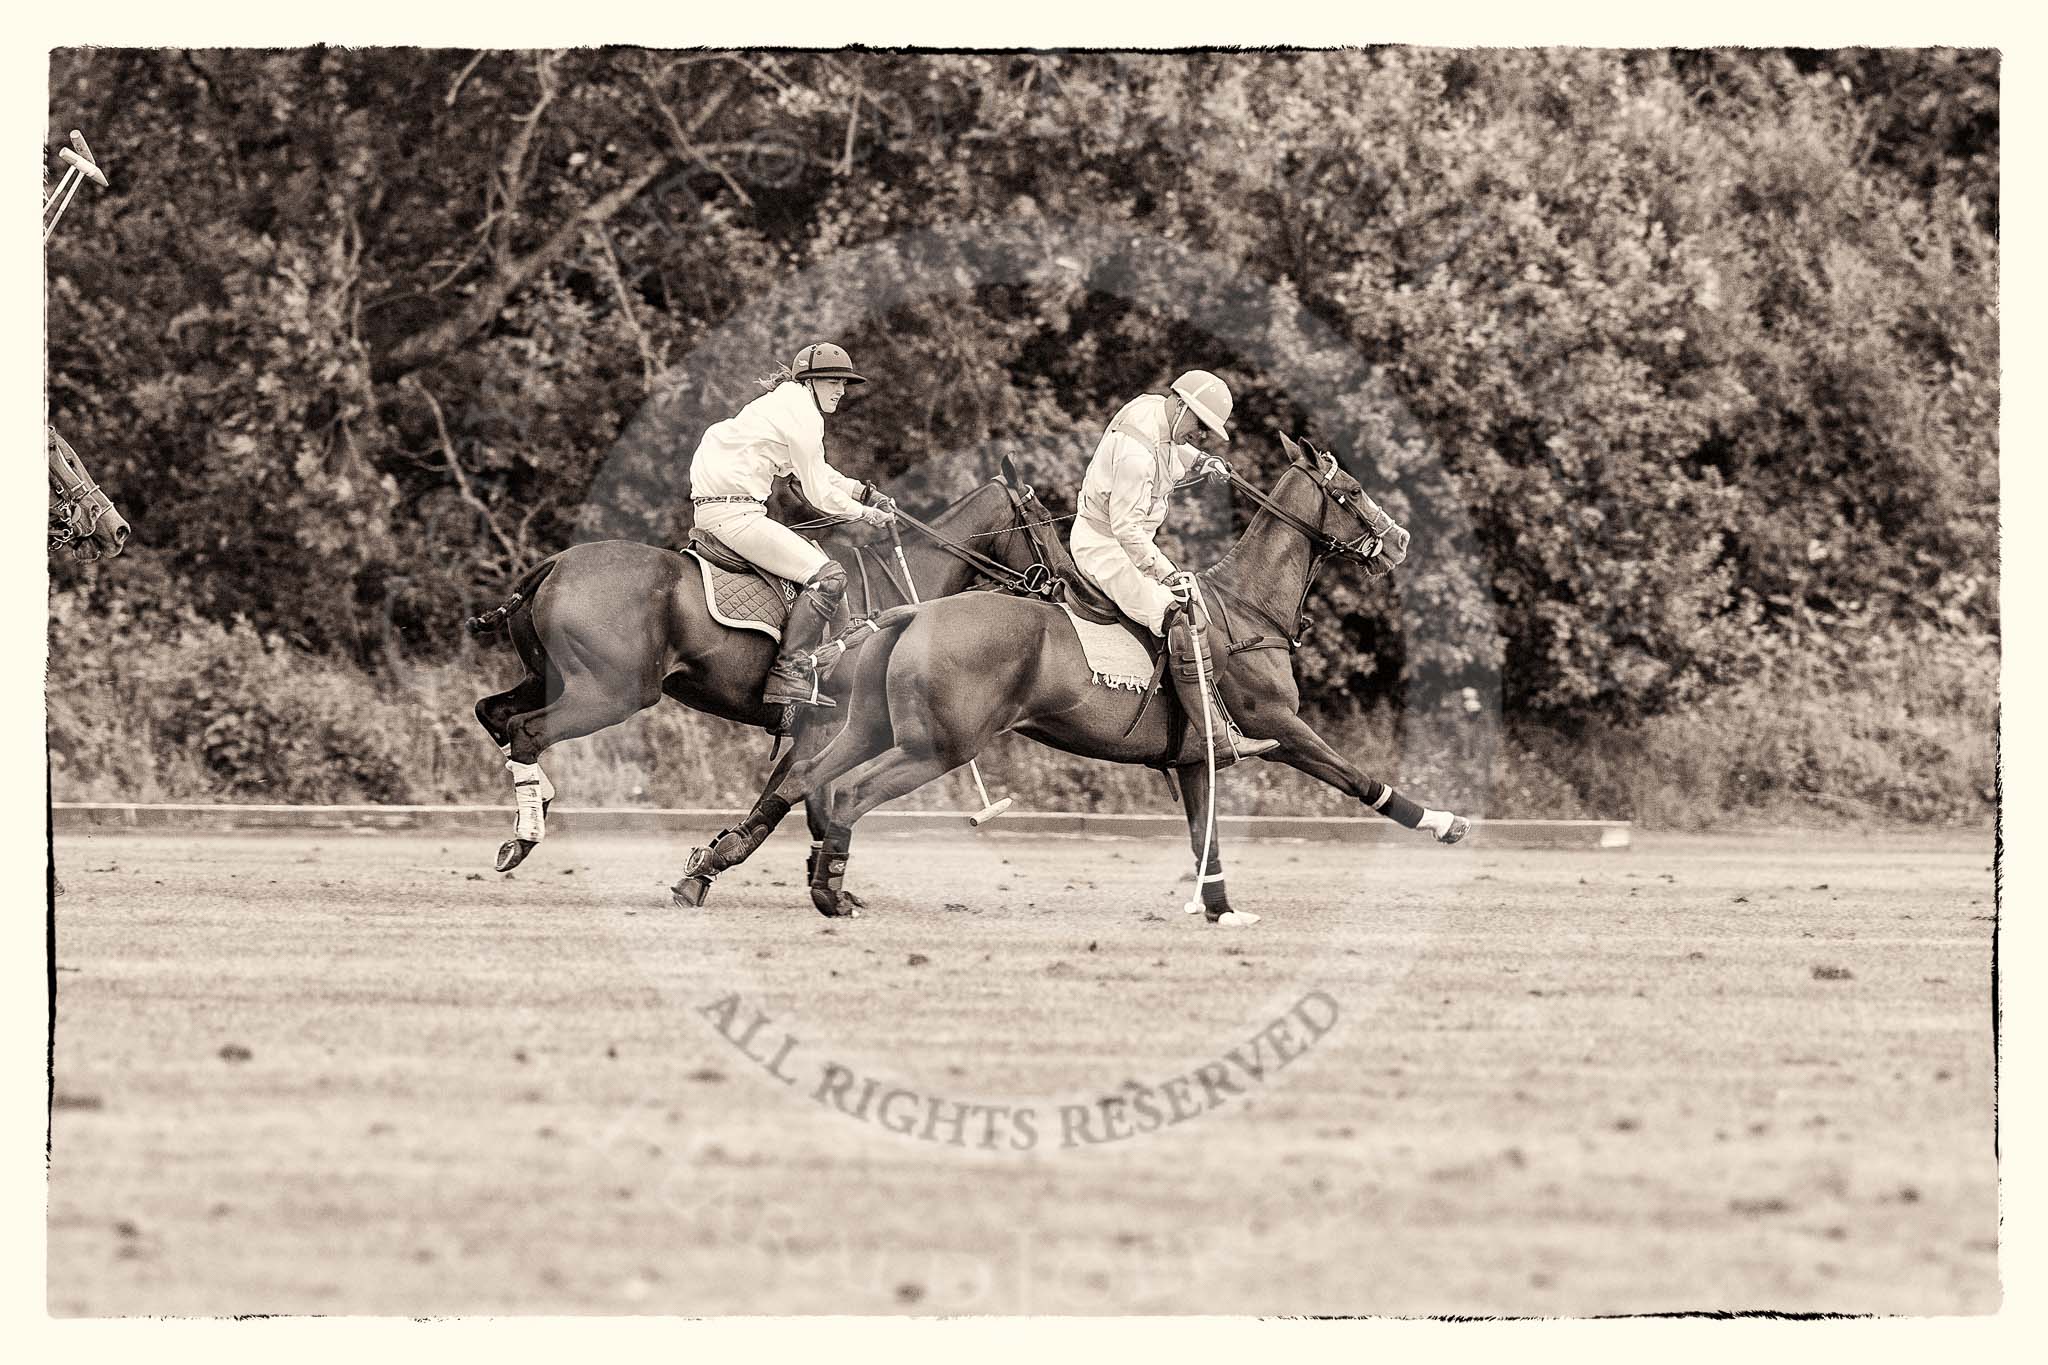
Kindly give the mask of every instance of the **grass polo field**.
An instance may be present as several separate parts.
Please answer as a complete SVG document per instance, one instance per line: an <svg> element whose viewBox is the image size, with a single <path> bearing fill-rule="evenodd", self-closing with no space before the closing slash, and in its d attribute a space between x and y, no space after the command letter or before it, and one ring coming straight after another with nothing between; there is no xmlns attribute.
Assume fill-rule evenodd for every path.
<svg viewBox="0 0 2048 1365"><path fill-rule="evenodd" d="M1630 847L1527 848L1308 838L1226 842L1233 900L1268 917L1250 931L1215 930L1186 915L1186 839L879 828L856 844L849 885L868 900L867 918L829 923L809 910L794 824L694 912L671 909L666 889L705 829L622 834L567 820L513 877L488 872L501 827L254 833L100 826L59 813L48 1306L69 1314L922 1313L1596 1314L1701 1309L1983 1314L1999 1305L1990 974L1993 896L1989 835L1635 837Z"/></svg>

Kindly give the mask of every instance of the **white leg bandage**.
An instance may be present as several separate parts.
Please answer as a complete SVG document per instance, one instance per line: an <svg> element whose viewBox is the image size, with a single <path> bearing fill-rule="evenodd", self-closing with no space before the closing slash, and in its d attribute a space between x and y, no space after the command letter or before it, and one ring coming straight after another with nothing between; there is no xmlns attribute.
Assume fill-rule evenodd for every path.
<svg viewBox="0 0 2048 1365"><path fill-rule="evenodd" d="M515 838L535 844L543 839L545 818L544 803L554 795L552 787L538 764L524 764L508 759L505 766L512 776L517 810L515 822Z"/></svg>

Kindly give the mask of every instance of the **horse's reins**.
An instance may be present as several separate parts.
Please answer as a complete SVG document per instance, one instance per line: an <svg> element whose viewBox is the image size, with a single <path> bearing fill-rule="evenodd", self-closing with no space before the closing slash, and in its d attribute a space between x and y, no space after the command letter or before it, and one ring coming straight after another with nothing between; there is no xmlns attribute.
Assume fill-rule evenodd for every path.
<svg viewBox="0 0 2048 1365"><path fill-rule="evenodd" d="M1332 488L1327 474L1319 473L1315 476L1323 496L1316 525L1312 525L1278 505L1268 494L1249 483L1233 471L1227 471L1228 483L1267 512L1305 535L1318 553L1318 558L1345 556L1368 562L1382 551L1386 531L1373 529L1369 521L1344 494ZM1358 520L1362 533L1349 541L1330 535L1323 525L1332 502ZM1199 476L1175 487L1185 487L1208 476Z"/></svg>
<svg viewBox="0 0 2048 1365"><path fill-rule="evenodd" d="M1348 557L1367 564L1382 551L1386 531L1376 531L1346 495L1331 488L1328 474L1318 472L1315 477L1323 497L1319 505L1317 524L1313 526L1275 503L1267 494L1231 471L1226 475L1230 484L1275 518L1301 532L1309 541L1313 554L1291 630L1269 616L1262 606L1210 576L1220 564L1200 575L1208 587L1236 603L1256 620L1282 632L1278 637L1254 637L1241 641L1231 637L1226 618L1224 630L1227 653L1240 653L1262 648L1298 649L1307 637L1310 624L1306 607L1324 562L1333 557ZM1324 527L1332 502L1357 519L1362 529L1360 536L1348 541L1332 535ZM1201 481L1206 475L1184 481L1177 489Z"/></svg>

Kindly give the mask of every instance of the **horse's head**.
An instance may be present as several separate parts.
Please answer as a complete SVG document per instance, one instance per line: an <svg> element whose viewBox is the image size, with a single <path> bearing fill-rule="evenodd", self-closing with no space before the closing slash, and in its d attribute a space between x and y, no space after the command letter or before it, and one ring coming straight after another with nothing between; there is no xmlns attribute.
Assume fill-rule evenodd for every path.
<svg viewBox="0 0 2048 1365"><path fill-rule="evenodd" d="M1317 450L1306 442L1298 444L1281 432L1280 439L1295 466L1307 472L1320 488L1323 503L1317 523L1347 557L1362 563L1371 575L1387 573L1405 560L1411 535L1368 495L1356 479L1341 466L1333 454Z"/></svg>
<svg viewBox="0 0 2048 1365"><path fill-rule="evenodd" d="M69 548L74 558L87 561L115 557L123 551L131 529L87 471L74 450L52 427L49 431L49 471L52 494L51 515L51 535L53 546Z"/></svg>
<svg viewBox="0 0 2048 1365"><path fill-rule="evenodd" d="M933 519L934 528L1015 573L1030 573L1035 565L1043 561L1047 546L1058 542L1058 537L1041 534L1052 522L1028 486L1021 486L1000 477L985 481Z"/></svg>

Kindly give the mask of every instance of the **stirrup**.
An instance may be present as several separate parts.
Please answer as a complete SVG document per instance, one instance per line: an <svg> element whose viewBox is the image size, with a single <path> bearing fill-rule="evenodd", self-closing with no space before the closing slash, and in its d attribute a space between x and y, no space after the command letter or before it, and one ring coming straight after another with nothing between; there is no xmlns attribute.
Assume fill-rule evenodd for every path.
<svg viewBox="0 0 2048 1365"><path fill-rule="evenodd" d="M762 704L768 706L782 706L792 709L799 706L810 706L825 710L836 709L836 702L816 688L790 695L784 694L779 695L772 685L763 692Z"/></svg>
<svg viewBox="0 0 2048 1365"><path fill-rule="evenodd" d="M1279 747L1279 741L1271 739L1254 739L1245 735L1234 726L1229 726L1227 734L1228 743L1233 752L1235 761L1259 756Z"/></svg>
<svg viewBox="0 0 2048 1365"><path fill-rule="evenodd" d="M822 692L822 681L814 652L811 657L810 676L808 682L791 672L771 669L761 698L764 705L813 706L822 709L836 709L836 702Z"/></svg>

